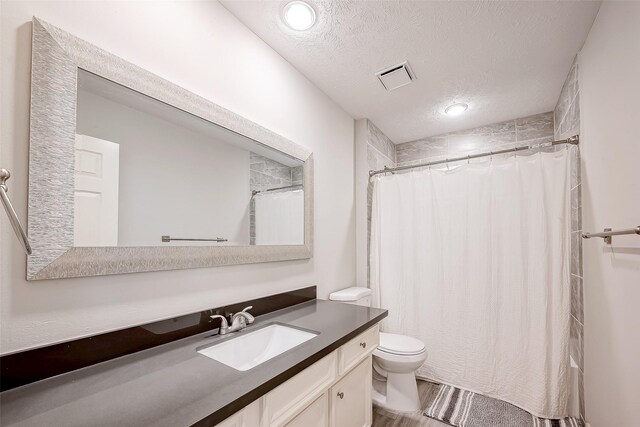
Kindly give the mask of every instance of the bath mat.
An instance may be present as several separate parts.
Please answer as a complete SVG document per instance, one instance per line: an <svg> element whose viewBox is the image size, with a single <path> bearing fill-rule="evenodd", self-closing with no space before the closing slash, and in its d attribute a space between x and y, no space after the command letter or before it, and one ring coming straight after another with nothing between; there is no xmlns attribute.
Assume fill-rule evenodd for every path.
<svg viewBox="0 0 640 427"><path fill-rule="evenodd" d="M423 415L456 427L584 427L584 423L580 419L573 417L552 420L539 418L534 416L520 408L503 401L460 389L447 385L439 385L438 391L433 393L424 411Z"/></svg>

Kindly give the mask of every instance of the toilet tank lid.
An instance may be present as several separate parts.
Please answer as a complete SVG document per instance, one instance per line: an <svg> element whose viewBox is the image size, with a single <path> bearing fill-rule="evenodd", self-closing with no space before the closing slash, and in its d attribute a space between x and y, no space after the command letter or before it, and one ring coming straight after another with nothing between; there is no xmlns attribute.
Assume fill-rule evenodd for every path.
<svg viewBox="0 0 640 427"><path fill-rule="evenodd" d="M335 301L356 301L360 299L368 296L372 293L371 289L363 287L352 287L344 289L332 293L329 295L329 299Z"/></svg>

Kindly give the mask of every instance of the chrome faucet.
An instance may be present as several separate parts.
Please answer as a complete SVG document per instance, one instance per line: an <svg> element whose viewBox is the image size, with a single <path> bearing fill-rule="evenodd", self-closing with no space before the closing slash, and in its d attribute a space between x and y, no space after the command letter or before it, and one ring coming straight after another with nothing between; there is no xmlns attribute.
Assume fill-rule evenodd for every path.
<svg viewBox="0 0 640 427"><path fill-rule="evenodd" d="M244 329L248 324L252 324L255 320L254 316L247 312L254 307L250 306L245 308L241 311L234 314L231 318L231 325L228 332L232 332Z"/></svg>
<svg viewBox="0 0 640 427"><path fill-rule="evenodd" d="M250 306L245 308L241 311L231 316L231 323L230 327L226 317L222 315L214 315L210 316L212 319L219 318L221 319L221 325L219 329L219 334L223 335L244 329L248 324L252 324L255 320L254 316L247 312L254 307Z"/></svg>

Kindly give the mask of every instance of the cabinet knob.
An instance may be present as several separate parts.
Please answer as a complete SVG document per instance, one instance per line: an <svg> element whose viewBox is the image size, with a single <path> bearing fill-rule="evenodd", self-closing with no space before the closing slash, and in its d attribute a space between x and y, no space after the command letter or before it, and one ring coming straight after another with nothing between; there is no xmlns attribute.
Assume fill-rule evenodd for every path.
<svg viewBox="0 0 640 427"><path fill-rule="evenodd" d="M362 348L366 348L366 342L361 342L360 345Z"/></svg>
<svg viewBox="0 0 640 427"><path fill-rule="evenodd" d="M343 399L344 397L344 393L342 392L338 392L337 395L340 399Z"/></svg>

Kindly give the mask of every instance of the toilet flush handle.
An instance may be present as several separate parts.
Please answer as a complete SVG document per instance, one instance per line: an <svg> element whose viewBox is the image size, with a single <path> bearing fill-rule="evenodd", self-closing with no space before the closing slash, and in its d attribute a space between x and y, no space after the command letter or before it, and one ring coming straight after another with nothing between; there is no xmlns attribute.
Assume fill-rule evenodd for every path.
<svg viewBox="0 0 640 427"><path fill-rule="evenodd" d="M362 348L366 348L366 342L361 342L360 345Z"/></svg>

